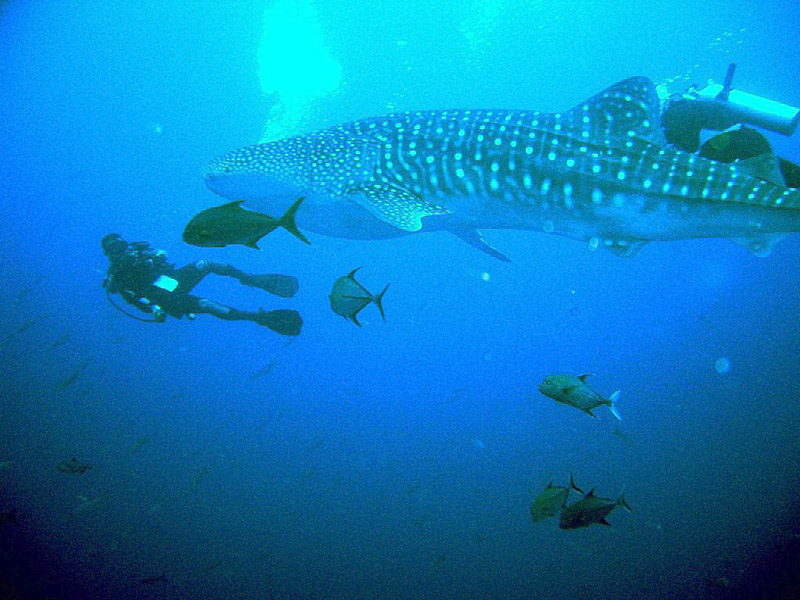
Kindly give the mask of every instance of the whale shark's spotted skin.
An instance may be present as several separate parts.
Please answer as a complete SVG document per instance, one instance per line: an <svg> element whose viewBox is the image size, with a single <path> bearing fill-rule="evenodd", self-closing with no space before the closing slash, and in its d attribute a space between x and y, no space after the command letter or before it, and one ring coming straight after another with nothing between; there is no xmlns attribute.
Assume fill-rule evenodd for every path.
<svg viewBox="0 0 800 600"><path fill-rule="evenodd" d="M300 196L309 197L298 217L299 226L342 237L378 238L427 230L447 230L500 259L505 257L484 242L477 230L503 228L535 230L563 235L606 247L620 255L631 255L646 241L704 237L732 237L761 254L767 253L780 233L800 231L800 191L783 186L773 158L762 158L758 164L724 164L679 151L666 144L660 131L658 101L653 84L647 78L634 78L618 83L564 114L506 110L465 110L412 112L361 120L311 134L239 149L212 161L205 180L211 189L233 200L275 201L278 214L288 201Z"/></svg>

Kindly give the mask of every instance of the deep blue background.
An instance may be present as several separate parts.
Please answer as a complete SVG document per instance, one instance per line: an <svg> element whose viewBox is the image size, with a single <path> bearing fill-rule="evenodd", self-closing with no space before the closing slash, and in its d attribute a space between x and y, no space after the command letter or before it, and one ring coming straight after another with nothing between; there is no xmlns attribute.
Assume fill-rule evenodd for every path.
<svg viewBox="0 0 800 600"><path fill-rule="evenodd" d="M441 232L375 243L310 236L310 248L280 230L263 239L261 252L239 247L205 250L184 245L180 234L191 215L221 201L204 187L200 175L208 159L261 138L273 100L261 92L257 57L267 2L10 2L0 8L0 375L0 464L0 513L17 507L19 525L3 525L2 593L105 598L611 598L742 597L781 578L770 571L799 544L797 523L800 319L800 236L790 236L765 260L724 239L653 244L627 261L567 239L526 232L486 232L487 239L515 261L502 264ZM607 2L494 0L490 2L317 0L311 13L343 78L338 91L307 104L296 127L301 131L396 110L472 107L566 109L620 79L643 74L677 89L723 75L728 62L737 62L736 87L785 102L800 104L796 35L800 8L791 2ZM107 304L100 286L107 265L98 241L108 231L151 242L180 264L208 256L253 271L298 275L301 293L288 301L211 277L197 291L233 306L298 308L306 321L303 334L292 343L248 322L227 323L206 316L154 326L127 320ZM623 487L634 513L614 512L611 527L561 532L555 522L531 524L528 504L547 482L566 483L571 472L579 484L614 498ZM540 396L537 384L550 372L597 373L590 383L607 396L619 387L626 440L614 435L605 408L596 420ZM327 297L334 279L359 265L362 284L376 292L391 281L385 300L386 324L367 306L360 329L331 313ZM85 475L63 475L55 466L73 455L94 465ZM800 161L797 138L773 138L777 151ZM136 580L164 572L169 581L145 587ZM718 375L713 363L728 356L732 369Z"/></svg>

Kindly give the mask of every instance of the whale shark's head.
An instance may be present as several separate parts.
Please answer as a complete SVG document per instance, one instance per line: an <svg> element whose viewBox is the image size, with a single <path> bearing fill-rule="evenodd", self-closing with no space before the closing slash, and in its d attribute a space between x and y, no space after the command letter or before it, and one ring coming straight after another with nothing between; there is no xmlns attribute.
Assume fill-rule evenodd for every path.
<svg viewBox="0 0 800 600"><path fill-rule="evenodd" d="M208 165L204 178L208 188L231 201L244 201L248 208L276 216L284 213L291 204L299 198L305 198L296 220L299 227L320 233L345 237L377 239L402 235L407 233L383 222L355 202L344 201L350 185L369 180L372 175L377 153L375 145L346 131L336 129L237 149L212 160Z"/></svg>
<svg viewBox="0 0 800 600"><path fill-rule="evenodd" d="M212 191L230 200L259 201L260 210L283 212L288 205L286 201L293 201L300 197L306 197L303 212L308 212L312 206L322 203L337 203L350 188L371 180L375 172L381 145L373 139L365 137L346 127L339 127L310 134L241 148L230 152L211 161L204 176L206 184Z"/></svg>
<svg viewBox="0 0 800 600"><path fill-rule="evenodd" d="M287 200L292 200L310 193L310 178L308 174L307 148L296 138L244 147L227 153L214 159L208 164L204 177L207 187L225 198L247 201L258 201L267 205L283 206Z"/></svg>

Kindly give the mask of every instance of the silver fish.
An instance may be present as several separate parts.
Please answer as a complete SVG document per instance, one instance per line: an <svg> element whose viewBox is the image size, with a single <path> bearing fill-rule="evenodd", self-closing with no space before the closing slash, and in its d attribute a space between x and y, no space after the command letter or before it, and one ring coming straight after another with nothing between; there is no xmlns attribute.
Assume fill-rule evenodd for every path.
<svg viewBox="0 0 800 600"><path fill-rule="evenodd" d="M592 411L599 406L606 405L618 421L623 420L615 404L620 395L620 390L615 391L607 400L587 384L586 380L591 374L586 373L576 376L561 374L552 374L547 376L540 385L539 389L541 393L557 402L574 407L596 418Z"/></svg>
<svg viewBox="0 0 800 600"><path fill-rule="evenodd" d="M383 297L388 288L389 284L377 295L372 294L353 278L360 267L355 269L345 276L340 277L335 281L329 298L333 312L351 321L360 327L361 325L357 319L357 314L372 301L377 306L384 321L385 317L382 302Z"/></svg>
<svg viewBox="0 0 800 600"><path fill-rule="evenodd" d="M92 468L92 465L87 463L83 463L77 460L76 457L72 457L71 460L60 463L57 465L58 470L64 473L75 474L82 474Z"/></svg>
<svg viewBox="0 0 800 600"><path fill-rule="evenodd" d="M618 506L624 507L628 512L632 512L626 500L623 492L616 501L606 498L599 497L594 495L594 488L589 493L571 505L564 508L561 513L559 523L560 529L574 529L586 527L595 524L611 525L604 518Z"/></svg>
<svg viewBox="0 0 800 600"><path fill-rule="evenodd" d="M571 489L583 494L583 493L575 484L571 474L569 487L559 486L554 486L551 481L547 486L532 502L530 507L531 517L534 523L556 516L566 505Z"/></svg>

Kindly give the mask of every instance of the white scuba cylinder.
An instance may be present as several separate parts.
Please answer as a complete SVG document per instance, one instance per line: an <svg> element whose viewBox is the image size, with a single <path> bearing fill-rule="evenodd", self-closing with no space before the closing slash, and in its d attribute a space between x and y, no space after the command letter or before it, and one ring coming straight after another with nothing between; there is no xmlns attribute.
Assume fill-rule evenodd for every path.
<svg viewBox="0 0 800 600"><path fill-rule="evenodd" d="M727 97L724 85L710 84L694 92L696 100L718 103L722 104L738 122L759 127L788 136L793 134L800 123L800 109L749 93L734 89L727 90Z"/></svg>

